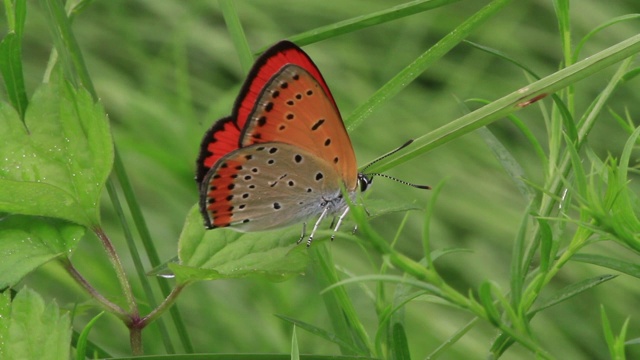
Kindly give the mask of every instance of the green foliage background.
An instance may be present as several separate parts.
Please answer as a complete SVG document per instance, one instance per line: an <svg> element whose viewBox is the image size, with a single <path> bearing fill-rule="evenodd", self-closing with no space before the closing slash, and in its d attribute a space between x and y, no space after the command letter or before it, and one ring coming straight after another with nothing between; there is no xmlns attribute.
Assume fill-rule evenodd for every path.
<svg viewBox="0 0 640 360"><path fill-rule="evenodd" d="M177 239L189 209L197 200L197 190L193 180L194 164L202 134L217 119L228 114L244 76L217 1L210 0L96 0L74 19L74 29L97 91L110 118L113 135L163 260L176 256ZM488 279L507 289L513 242L528 204L485 142L474 132L391 170L389 174L412 182L436 185L444 180L431 225L432 246L436 249L464 248L472 251L447 255L435 263L447 282L464 294ZM260 278L197 283L186 289L177 302L197 352L236 353L285 353L290 350L292 326L273 315L280 314L330 329L314 274L310 272L278 284ZM532 82L520 68L467 44L459 45L350 133L361 165L406 142L435 129L480 106L478 102L461 103L469 99L495 100ZM328 39L304 47L322 71L345 118L393 76L486 3L481 1L459 1L440 8ZM536 315L532 328L544 348L559 359L608 358L599 312L602 303L615 330L630 316L628 338L640 337L639 314L640 280L624 275ZM467 39L506 53L543 76L557 71L563 58L560 35L552 0L515 1ZM345 19L388 8L403 1L361 0L347 2L254 0L234 3L254 54L283 38ZM467 312L426 301L413 301L406 308L408 342L414 358L423 358L473 318ZM29 95L42 80L52 43L39 4L29 2L23 57ZM636 0L580 0L571 3L571 36L575 42L596 27L616 17L640 11ZM116 279L97 239L87 235L72 258L75 266L106 295L120 295ZM23 282L70 308L89 299L56 262L38 269ZM541 182L543 165L520 131L504 119L488 127L524 168L527 181ZM347 273L360 275L377 273L380 261L355 243L339 238L328 246L337 265ZM629 135L606 110L587 141L598 157L619 157ZM481 322L443 356L448 359L484 359L497 332L490 324ZM377 178L366 202L425 206L431 194ZM130 353L126 328L113 316L103 316L89 337L116 356ZM593 37L582 50L582 59L639 32L639 19L614 25ZM544 291L543 298L571 283L613 271L578 262L570 262ZM577 116L586 109L616 70L612 67L575 84ZM611 110L638 120L640 95L637 79L619 88L608 105ZM424 218L420 211L411 214L396 248L409 256L422 253L420 238ZM115 213L104 195L101 220L129 270L133 270ZM372 300L363 287L349 285L348 290L372 337L377 322ZM297 335L301 353L338 354L338 347L299 329ZM547 139L542 113L536 102L516 114L539 139ZM404 214L391 214L371 220L373 227L388 239L393 239ZM605 254L637 263L638 256L611 242L593 245L588 252ZM155 323L143 332L146 354L165 354ZM93 308L80 306L73 323L80 329L96 313ZM533 358L529 351L515 344L503 359ZM630 358L640 356L637 345L627 347ZM131 276L137 296L143 294ZM540 102L548 109L550 100Z"/></svg>

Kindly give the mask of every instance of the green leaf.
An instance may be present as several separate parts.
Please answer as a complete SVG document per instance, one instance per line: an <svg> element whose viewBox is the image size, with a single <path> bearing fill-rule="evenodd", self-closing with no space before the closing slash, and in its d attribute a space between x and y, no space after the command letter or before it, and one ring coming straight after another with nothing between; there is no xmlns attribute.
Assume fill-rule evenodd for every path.
<svg viewBox="0 0 640 360"><path fill-rule="evenodd" d="M600 276L584 280L567 286L553 296L528 314L529 317L538 312L555 305L603 283L617 277L614 275L603 275Z"/></svg>
<svg viewBox="0 0 640 360"><path fill-rule="evenodd" d="M0 211L9 213L53 217L92 227L99 225L99 197L112 165L113 149L108 123L102 106L93 102L90 95L84 90L75 90L59 79L54 83L41 85L33 97L25 117L24 125L17 114L7 103L0 103L0 126L3 130L0 141Z"/></svg>
<svg viewBox="0 0 640 360"><path fill-rule="evenodd" d="M524 170L512 154L502 143L488 128L484 127L477 130L477 132L485 143L491 150L496 158L500 163L511 179L520 193L525 199L530 200L535 199L535 191L524 181L525 175Z"/></svg>
<svg viewBox="0 0 640 360"><path fill-rule="evenodd" d="M295 245L300 233L300 228L291 228L277 231L242 233L227 229L218 229L206 231L203 225L201 215L196 204L189 212L179 242L179 253L180 264L169 264L179 283L201 280L211 280L221 278L235 278L253 275L265 276L271 280L280 281L299 274L307 268L308 260L307 247Z"/></svg>
<svg viewBox="0 0 640 360"><path fill-rule="evenodd" d="M14 285L30 272L47 262L59 256L70 256L85 232L85 228L79 225L56 219L14 215L0 220L0 271L0 288Z"/></svg>
<svg viewBox="0 0 640 360"><path fill-rule="evenodd" d="M289 39L297 44L301 46L308 44L317 42L377 25L395 20L425 11L435 9L461 0L414 0L390 8L360 16L354 17L343 21L307 31L291 37Z"/></svg>
<svg viewBox="0 0 640 360"><path fill-rule="evenodd" d="M356 354L360 352L359 350L351 346L351 344L342 340L342 339L335 334L327 331L314 325L292 318L283 315L275 314L275 316L294 325L294 326L305 330L312 334L324 339L337 345L341 347L347 348L351 351Z"/></svg>
<svg viewBox="0 0 640 360"><path fill-rule="evenodd" d="M295 324L293 328L292 341L291 356L291 360L299 360L300 358L299 347L297 338Z"/></svg>
<svg viewBox="0 0 640 360"><path fill-rule="evenodd" d="M367 169L371 172L381 172L403 163L411 159L479 128L485 126L522 108L521 104L543 94L552 93L568 86L617 62L627 59L640 51L640 35L635 35L577 63L554 73L507 95L485 106L448 123L426 134L415 139L413 143L397 153L380 160ZM360 122L360 118L369 114L376 106L372 104L384 101L374 94L375 99L355 110L353 115L348 118L352 120L349 127L351 129ZM377 92L386 91L385 90L386 86ZM394 94L400 89L393 89ZM411 66L402 72L408 71Z"/></svg>
<svg viewBox="0 0 640 360"><path fill-rule="evenodd" d="M8 96L12 105L19 112L20 120L24 118L25 113L28 103L24 81L24 76L22 66L21 51L21 39L17 33L8 33L0 43L0 73L3 77Z"/></svg>
<svg viewBox="0 0 640 360"><path fill-rule="evenodd" d="M497 327L501 326L500 325L500 314L497 308L495 307L494 300L492 296L492 287L494 286L490 281L485 281L479 286L478 293L479 299L485 310L487 314L487 318L491 323Z"/></svg>
<svg viewBox="0 0 640 360"><path fill-rule="evenodd" d="M36 292L25 288L18 293L13 301L9 304L9 293L0 294L0 329L4 332L0 334L0 357L4 360L22 360L27 359L50 360L69 360L70 350L71 328L69 314L61 314L55 302L45 305L44 301Z"/></svg>
<svg viewBox="0 0 640 360"><path fill-rule="evenodd" d="M402 324L398 322L393 324L392 331L392 341L391 346L392 354L392 358L398 360L411 360L407 338Z"/></svg>
<svg viewBox="0 0 640 360"><path fill-rule="evenodd" d="M9 338L9 321L8 321L11 311L11 295L12 291L6 289L0 292L0 359L5 359L7 354L6 345Z"/></svg>
<svg viewBox="0 0 640 360"><path fill-rule="evenodd" d="M348 130L353 130L358 126L373 112L390 98L397 94L412 82L429 67L446 54L485 22L494 16L511 2L511 0L494 0L485 6L457 27L401 71L393 78L383 86L365 102L355 109L352 114L345 119L345 124ZM377 164L371 167L371 172L380 172L381 164Z"/></svg>
<svg viewBox="0 0 640 360"><path fill-rule="evenodd" d="M622 360L626 359L625 348L625 340L629 322L629 318L626 319L618 336L614 334L609 320L603 305L601 305L601 317L603 330L605 337L606 342L610 353L611 359L616 360Z"/></svg>
<svg viewBox="0 0 640 360"><path fill-rule="evenodd" d="M76 349L76 360L84 360L87 356L86 352L87 348L88 338L90 331L97 321L104 314L104 310L90 320L84 328L81 333L77 342Z"/></svg>
<svg viewBox="0 0 640 360"><path fill-rule="evenodd" d="M621 272L634 277L640 278L640 266L636 263L627 262L619 259L605 256L601 255L591 254L577 254L571 257L571 261L577 261L596 265Z"/></svg>

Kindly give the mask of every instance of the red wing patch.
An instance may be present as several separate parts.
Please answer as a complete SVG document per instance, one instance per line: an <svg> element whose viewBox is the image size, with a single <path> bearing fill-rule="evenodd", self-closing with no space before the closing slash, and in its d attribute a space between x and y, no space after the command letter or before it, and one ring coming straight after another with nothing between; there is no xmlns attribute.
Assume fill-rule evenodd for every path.
<svg viewBox="0 0 640 360"><path fill-rule="evenodd" d="M240 131L231 117L227 117L217 121L206 133L202 141L199 156L196 162L197 167L196 176L196 181L200 186L207 173L215 164L219 159L230 152L239 148L239 143Z"/></svg>
<svg viewBox="0 0 640 360"><path fill-rule="evenodd" d="M205 219L205 227L210 228L225 227L231 224L233 213L233 208L232 201L234 197L233 190L235 180L239 169L243 165L238 161L230 160L216 165L215 173L206 177L205 183L201 184L201 200L200 207Z"/></svg>
<svg viewBox="0 0 640 360"><path fill-rule="evenodd" d="M296 65L304 69L312 75L320 84L325 92L329 97L337 112L337 106L325 81L317 67L305 52L293 43L285 40L278 43L263 53L256 61L248 76L241 90L234 107L233 116L239 128L243 129L255 106L260 104L256 103L266 85L271 78L280 71L280 69L289 64Z"/></svg>

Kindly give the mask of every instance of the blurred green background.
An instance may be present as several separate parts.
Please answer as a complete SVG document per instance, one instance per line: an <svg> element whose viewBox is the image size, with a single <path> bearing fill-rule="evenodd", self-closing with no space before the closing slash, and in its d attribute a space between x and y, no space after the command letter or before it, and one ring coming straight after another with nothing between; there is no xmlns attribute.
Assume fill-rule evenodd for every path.
<svg viewBox="0 0 640 360"><path fill-rule="evenodd" d="M198 200L193 168L203 132L217 119L229 113L244 76L216 0L96 0L74 20L74 29L98 93L110 117L114 137L163 260L175 256L178 236L187 211ZM488 278L507 288L513 239L527 203L480 136L471 133L387 173L408 181L435 185L445 180L432 223L433 246L438 249L460 247L473 250L444 257L436 263L448 282L464 293ZM236 353L289 352L292 327L272 314L284 314L328 329L330 325L312 272L279 284L260 279L230 280L200 283L188 288L177 301L197 352ZM464 43L453 50L350 134L361 165L406 142L446 124L467 112L460 102L474 97L493 101L530 83L520 69ZM464 1L303 47L321 69L345 118L388 80L488 1ZM559 359L592 359L608 357L600 322L599 306L603 303L616 329L630 316L629 338L640 337L639 316L640 287L637 280L623 276L539 314L532 325L543 346ZM516 1L479 29L469 40L505 52L543 76L558 70L562 59L561 42L552 0ZM386 0L331 1L257 0L235 3L253 52L298 33L404 3ZM472 318L465 312L426 302L414 302L407 306L408 338L413 357L421 359ZM29 2L24 51L25 70L30 94L41 82L52 45L38 2ZM597 26L617 16L640 11L638 0L582 0L572 2L572 37L575 42ZM98 240L89 235L72 258L79 271L108 296L118 296L119 288ZM51 263L32 274L24 283L66 306L85 302L88 298L59 266ZM525 169L526 179L536 183L542 180L541 165L529 143L511 123L501 120L489 126ZM588 141L599 156L619 155L627 135L609 114L604 113ZM356 245L339 239L329 245L337 264L352 274L376 273L380 259L372 259ZM482 322L444 356L448 359L483 359L496 332L491 325ZM378 178L367 199L424 207L431 194ZM94 329L90 338L115 355L129 354L127 328L108 315ZM639 32L638 20L617 25L595 36L583 50L582 59ZM580 115L610 78L613 68L576 83L576 107ZM608 271L580 263L569 263L547 289L549 297L553 290ZM640 93L637 80L618 89L610 108L620 113L640 114ZM405 254L420 254L421 212L412 213L397 247ZM102 211L104 224L127 267L133 271L118 222L106 195ZM373 337L376 321L372 301L361 288L353 286L349 290ZM297 331L302 353L336 354L339 348L303 331ZM542 142L546 138L542 112L535 105L517 113ZM391 240L404 214L392 214L371 220L378 231ZM146 354L165 353L153 324L144 333ZM607 242L590 249L625 258L623 249ZM504 359L534 358L526 349L516 345L505 354ZM78 329L96 312L89 308L74 320ZM138 295L143 296L135 277L130 276ZM630 347L631 358L640 357L640 350ZM471 110L479 104L466 103Z"/></svg>

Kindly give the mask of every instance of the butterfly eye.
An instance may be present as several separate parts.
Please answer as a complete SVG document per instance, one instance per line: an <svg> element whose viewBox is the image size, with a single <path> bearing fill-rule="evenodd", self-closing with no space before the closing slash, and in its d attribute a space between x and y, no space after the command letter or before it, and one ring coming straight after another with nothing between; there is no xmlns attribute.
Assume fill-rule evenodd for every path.
<svg viewBox="0 0 640 360"><path fill-rule="evenodd" d="M368 177L365 175L360 173L359 175L358 173L358 182L360 186L360 191L362 192L366 191L371 184L373 179L372 177Z"/></svg>

